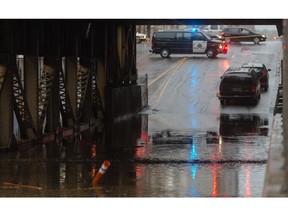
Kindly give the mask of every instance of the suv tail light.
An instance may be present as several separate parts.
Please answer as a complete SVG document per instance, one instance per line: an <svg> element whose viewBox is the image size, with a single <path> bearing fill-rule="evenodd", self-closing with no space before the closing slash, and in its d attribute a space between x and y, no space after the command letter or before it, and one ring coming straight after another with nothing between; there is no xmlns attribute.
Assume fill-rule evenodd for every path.
<svg viewBox="0 0 288 216"><path fill-rule="evenodd" d="M251 91L254 93L255 93L256 89L255 90L255 85L252 85Z"/></svg>

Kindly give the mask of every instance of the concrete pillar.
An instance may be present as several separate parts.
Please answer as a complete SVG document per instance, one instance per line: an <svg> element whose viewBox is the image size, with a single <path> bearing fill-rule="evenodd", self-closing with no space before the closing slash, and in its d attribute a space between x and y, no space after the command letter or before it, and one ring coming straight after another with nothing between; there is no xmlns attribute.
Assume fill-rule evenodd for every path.
<svg viewBox="0 0 288 216"><path fill-rule="evenodd" d="M31 114L32 120L36 128L38 128L37 124L38 116L38 89L39 91L38 84L38 76L39 78L38 69L38 56L32 55L27 55L29 56L24 56L24 87L25 95L27 99L28 106Z"/></svg>
<svg viewBox="0 0 288 216"><path fill-rule="evenodd" d="M285 164L285 168L286 188L288 188L288 36L287 38L288 32L288 20L286 19L284 20L283 21L283 34L284 38L283 45L283 134L285 157L286 161Z"/></svg>
<svg viewBox="0 0 288 216"><path fill-rule="evenodd" d="M90 75L88 75L88 82L86 87L86 91L84 95L83 101L82 114L81 120L86 123L88 123L91 121L93 114L93 95L91 94L92 90L92 78L91 73L88 68L83 65L81 65L82 69L80 70L84 71L88 71L86 72Z"/></svg>
<svg viewBox="0 0 288 216"><path fill-rule="evenodd" d="M0 67L0 78L2 81L2 85L0 85L0 139L0 150L3 149L7 149L11 147L12 141L14 136L13 133L13 87L12 82L13 78L11 73L7 70L7 65L9 64L4 64L4 63L1 58Z"/></svg>
<svg viewBox="0 0 288 216"><path fill-rule="evenodd" d="M45 132L51 132L56 131L58 124L60 121L60 104L59 85L59 74L57 71L57 59L54 57L45 57L44 59L44 63L50 72L50 70L55 72L53 73L55 73L49 100L49 103L46 115L46 123Z"/></svg>
<svg viewBox="0 0 288 216"><path fill-rule="evenodd" d="M68 56L70 57L66 57L66 68L65 75L67 83L67 89L71 104L72 111L74 115L75 116L76 116L77 108L77 57L76 57ZM74 126L69 124L68 126Z"/></svg>

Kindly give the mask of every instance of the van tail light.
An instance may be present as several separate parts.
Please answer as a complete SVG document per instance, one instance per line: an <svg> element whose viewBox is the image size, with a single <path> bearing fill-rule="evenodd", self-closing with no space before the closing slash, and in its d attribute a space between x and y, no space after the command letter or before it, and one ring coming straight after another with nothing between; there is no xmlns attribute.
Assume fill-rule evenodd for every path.
<svg viewBox="0 0 288 216"><path fill-rule="evenodd" d="M256 90L255 88L255 85L252 85L252 89L251 89L254 94Z"/></svg>

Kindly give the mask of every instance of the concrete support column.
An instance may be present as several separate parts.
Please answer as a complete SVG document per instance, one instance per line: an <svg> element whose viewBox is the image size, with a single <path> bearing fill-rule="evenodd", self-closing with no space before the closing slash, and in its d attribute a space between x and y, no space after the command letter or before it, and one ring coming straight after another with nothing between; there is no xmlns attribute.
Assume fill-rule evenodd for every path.
<svg viewBox="0 0 288 216"><path fill-rule="evenodd" d="M83 65L81 65L82 71L87 71L88 75L88 82L86 87L86 91L84 95L83 101L82 114L81 120L86 123L89 123L92 118L93 114L93 103L92 86L92 78L91 73L87 67Z"/></svg>
<svg viewBox="0 0 288 216"><path fill-rule="evenodd" d="M285 163L285 174L286 190L288 187L288 36L287 38L288 32L288 20L286 19L284 20L283 21L283 33L284 37L283 46L283 135L285 156L284 156L286 160Z"/></svg>
<svg viewBox="0 0 288 216"><path fill-rule="evenodd" d="M38 56L33 55L27 55L29 56L24 56L24 83L25 97L26 95L28 105L34 125L38 128L37 123L39 110L38 112L38 89L39 91L38 82L38 76L39 78L38 69Z"/></svg>
<svg viewBox="0 0 288 216"><path fill-rule="evenodd" d="M45 132L52 132L56 131L58 124L60 121L60 105L59 84L59 74L57 71L57 61L56 57L45 57L44 59L44 63L48 68L49 66L53 72L53 70L55 71L54 80L52 84L51 94L49 99L49 103L46 118L46 123Z"/></svg>
<svg viewBox="0 0 288 216"><path fill-rule="evenodd" d="M117 47L119 59L120 67L121 72L123 69L124 71L125 57L125 46L123 36L123 28L122 26L118 26L117 31Z"/></svg>
<svg viewBox="0 0 288 216"><path fill-rule="evenodd" d="M13 134L13 87L12 82L13 80L12 73L9 73L9 71L7 67L8 63L8 59L5 64L5 59L2 59L2 56L0 56L0 79L2 80L2 84L0 86L0 140L0 149L10 148L13 140L14 135Z"/></svg>
<svg viewBox="0 0 288 216"><path fill-rule="evenodd" d="M75 116L76 116L77 108L77 57L73 57L69 56L70 57L66 57L66 68L65 75L67 83L67 87L68 95L70 99L72 111L74 115ZM73 126L73 122L68 124L69 127Z"/></svg>
<svg viewBox="0 0 288 216"><path fill-rule="evenodd" d="M106 74L104 62L100 60L97 60L96 63L97 67L96 65L97 70L96 73L98 83L99 91L101 99L103 106L104 112L105 110L105 97L106 81Z"/></svg>

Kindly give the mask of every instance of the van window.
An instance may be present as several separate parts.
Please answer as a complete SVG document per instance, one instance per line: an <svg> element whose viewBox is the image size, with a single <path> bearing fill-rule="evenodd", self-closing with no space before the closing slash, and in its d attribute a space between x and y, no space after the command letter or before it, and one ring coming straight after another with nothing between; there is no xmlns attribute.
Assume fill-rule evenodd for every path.
<svg viewBox="0 0 288 216"><path fill-rule="evenodd" d="M172 33L168 32L169 33L165 32L166 33L162 32L157 32L156 34L155 32L154 39L157 41L160 39L164 41L168 41L175 40L175 33L171 32Z"/></svg>
<svg viewBox="0 0 288 216"><path fill-rule="evenodd" d="M206 39L200 32L196 32L192 35L192 39L195 40L206 40Z"/></svg>
<svg viewBox="0 0 288 216"><path fill-rule="evenodd" d="M176 33L176 37L177 41L182 41L183 39L183 34L181 33Z"/></svg>
<svg viewBox="0 0 288 216"><path fill-rule="evenodd" d="M184 33L183 36L183 40L186 41L191 41L192 35L192 33Z"/></svg>

